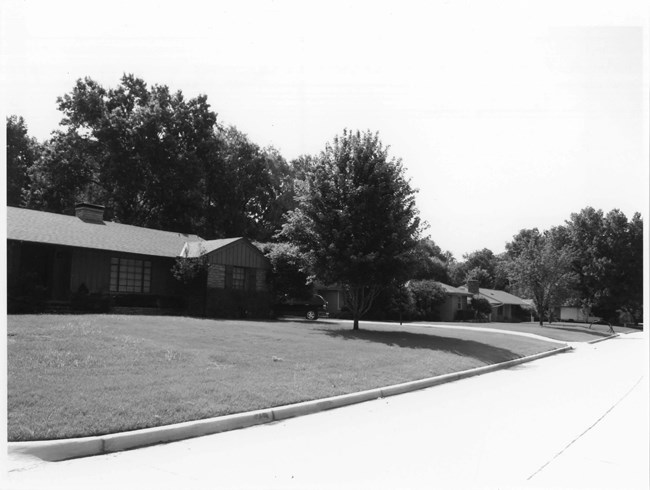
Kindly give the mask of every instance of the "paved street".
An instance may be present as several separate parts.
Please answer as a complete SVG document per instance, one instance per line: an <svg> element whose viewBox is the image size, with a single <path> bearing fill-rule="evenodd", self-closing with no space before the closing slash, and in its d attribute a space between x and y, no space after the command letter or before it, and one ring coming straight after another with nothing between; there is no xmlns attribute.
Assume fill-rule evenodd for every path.
<svg viewBox="0 0 650 490"><path fill-rule="evenodd" d="M593 344L580 344L575 350L508 369L415 392L276 423L169 444L108 455L56 463L32 462L19 471L10 471L5 488L261 488L390 488L648 488L648 412L647 341L640 332Z"/></svg>

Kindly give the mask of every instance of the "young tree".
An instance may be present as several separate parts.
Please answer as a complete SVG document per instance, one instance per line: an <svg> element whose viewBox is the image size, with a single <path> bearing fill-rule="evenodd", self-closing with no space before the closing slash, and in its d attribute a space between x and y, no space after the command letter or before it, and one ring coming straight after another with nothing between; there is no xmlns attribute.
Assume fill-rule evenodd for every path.
<svg viewBox="0 0 650 490"><path fill-rule="evenodd" d="M532 296L542 326L544 314L550 314L551 307L561 303L571 294L571 289L577 280L577 276L573 271L571 266L574 254L570 246L562 244L563 231L556 228L541 234L536 229L524 235L520 232L517 242L518 254L512 259L510 267L511 279L521 290Z"/></svg>
<svg viewBox="0 0 650 490"><path fill-rule="evenodd" d="M401 161L391 158L377 135L370 132L353 132L346 130L328 145L312 167L306 170L305 180L297 189L297 208L289 212L280 236L298 245L303 252L308 254L314 275L321 281L331 284L341 284L345 288L347 303L352 313L355 330L359 328L359 320L369 309L380 291L389 284L404 281L420 231L420 221L415 203L415 193L406 177Z"/></svg>

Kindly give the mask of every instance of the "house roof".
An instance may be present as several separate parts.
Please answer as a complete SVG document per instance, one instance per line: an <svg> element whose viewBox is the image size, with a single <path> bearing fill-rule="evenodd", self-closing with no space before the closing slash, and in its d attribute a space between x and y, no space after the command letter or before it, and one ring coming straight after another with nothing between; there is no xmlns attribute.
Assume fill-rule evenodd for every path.
<svg viewBox="0 0 650 490"><path fill-rule="evenodd" d="M13 207L7 207L7 238L13 240L95 249L155 256L177 257L186 242L203 242L202 238L196 235L171 232L105 221L101 223L86 222L77 217Z"/></svg>
<svg viewBox="0 0 650 490"><path fill-rule="evenodd" d="M241 237L234 238L218 239L198 242L196 241L189 241L184 244L181 251L177 254L182 257L193 258L197 258L204 254L206 254L225 247L235 242L244 239Z"/></svg>
<svg viewBox="0 0 650 490"><path fill-rule="evenodd" d="M479 288L479 295L489 301L491 305L499 306L504 304L517 305L525 307L531 306L527 302L520 298L504 291L484 288ZM459 289L467 291L467 286L460 286Z"/></svg>
<svg viewBox="0 0 650 490"><path fill-rule="evenodd" d="M454 295L471 296L473 295L464 290L439 282L436 283L443 288L447 294Z"/></svg>

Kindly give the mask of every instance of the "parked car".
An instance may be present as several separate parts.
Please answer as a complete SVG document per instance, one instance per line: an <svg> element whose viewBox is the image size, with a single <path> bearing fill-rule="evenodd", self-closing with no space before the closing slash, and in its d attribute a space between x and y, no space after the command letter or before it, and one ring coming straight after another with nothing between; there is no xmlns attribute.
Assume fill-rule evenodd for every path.
<svg viewBox="0 0 650 490"><path fill-rule="evenodd" d="M282 316L299 316L304 317L309 320L315 320L321 317L328 316L327 308L328 304L326 300L321 295L314 295L310 298L306 299L298 299L285 296L281 298L273 307L275 315Z"/></svg>

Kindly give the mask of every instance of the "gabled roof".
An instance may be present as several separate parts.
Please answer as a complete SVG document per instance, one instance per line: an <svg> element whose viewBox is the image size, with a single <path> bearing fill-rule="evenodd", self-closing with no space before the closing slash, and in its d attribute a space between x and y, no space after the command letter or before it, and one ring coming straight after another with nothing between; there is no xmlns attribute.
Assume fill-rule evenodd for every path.
<svg viewBox="0 0 650 490"><path fill-rule="evenodd" d="M182 257L191 258L196 258L227 246L235 242L244 239L241 237L220 239L196 242L196 241L187 242L183 245L182 249L178 255Z"/></svg>
<svg viewBox="0 0 650 490"><path fill-rule="evenodd" d="M531 306L522 299L504 291L484 288L479 288L479 295L489 301L491 305L499 306L504 304L517 305L525 307ZM460 286L459 289L467 291L467 286Z"/></svg>
<svg viewBox="0 0 650 490"><path fill-rule="evenodd" d="M465 290L464 290L439 282L436 283L443 288L447 294L454 295L469 296L473 296Z"/></svg>
<svg viewBox="0 0 650 490"><path fill-rule="evenodd" d="M7 207L7 239L39 243L68 246L165 257L176 257L187 241L202 242L203 238L192 234L184 234L110 222L96 223L86 222L77 217L13 207Z"/></svg>

